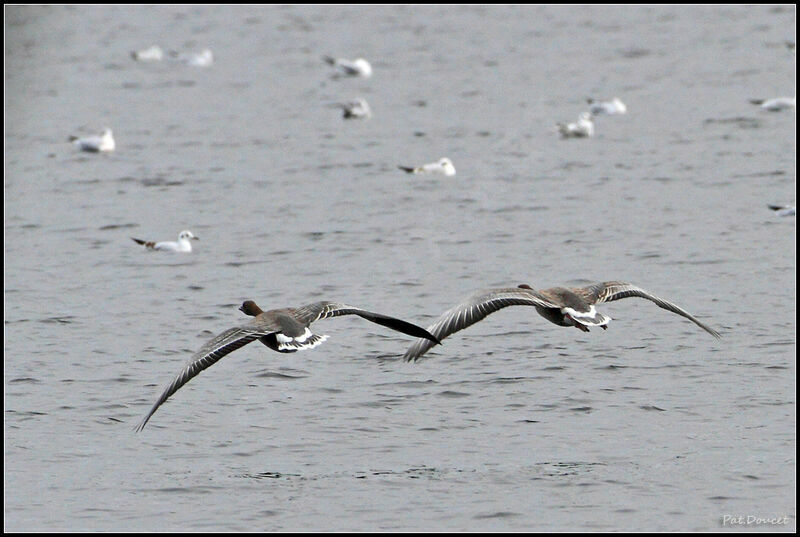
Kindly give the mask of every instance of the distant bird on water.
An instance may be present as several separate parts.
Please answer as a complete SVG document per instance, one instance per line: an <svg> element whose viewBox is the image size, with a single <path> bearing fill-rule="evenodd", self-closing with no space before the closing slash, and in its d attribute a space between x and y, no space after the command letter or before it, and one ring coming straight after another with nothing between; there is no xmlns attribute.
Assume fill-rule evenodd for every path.
<svg viewBox="0 0 800 537"><path fill-rule="evenodd" d="M796 97L777 97L779 98L765 99L750 99L751 104L759 105L762 109L770 111L780 111L797 107L796 106Z"/></svg>
<svg viewBox="0 0 800 537"><path fill-rule="evenodd" d="M74 136L69 136L69 141L79 147L82 151L93 152L111 152L115 150L115 142L111 128L105 128L103 134L98 136L92 136L81 138Z"/></svg>
<svg viewBox="0 0 800 537"><path fill-rule="evenodd" d="M562 138L577 138L592 137L594 134L594 126L593 117L590 112L583 112L575 123L558 123L557 126Z"/></svg>
<svg viewBox="0 0 800 537"><path fill-rule="evenodd" d="M147 48L137 51L132 51L131 55L135 60L145 62L156 61L160 61L164 58L164 53L160 47L156 45L153 45Z"/></svg>
<svg viewBox="0 0 800 537"><path fill-rule="evenodd" d="M615 97L610 101L598 101L591 99L587 99L590 108L589 112L595 116L604 114L609 115L619 115L627 113L627 107L619 98Z"/></svg>
<svg viewBox="0 0 800 537"><path fill-rule="evenodd" d="M245 314L254 317L250 322L227 330L216 336L195 353L174 379L164 390L148 413L135 429L140 431L156 411L166 400L194 377L230 353L256 340L275 351L285 353L290 353L315 347L327 339L327 335L318 335L311 332L308 326L317 320L344 315L356 315L370 321L414 337L418 337L435 344L439 344L439 340L420 327L399 319L336 302L320 301L297 308L287 308L264 311L253 301L247 300L239 309Z"/></svg>
<svg viewBox="0 0 800 537"><path fill-rule="evenodd" d="M144 246L149 250L158 250L180 252L188 253L192 251L191 240L199 240L190 230L184 230L179 235L178 242L168 241L157 242L151 241L145 241L131 237L133 241Z"/></svg>
<svg viewBox="0 0 800 537"><path fill-rule="evenodd" d="M455 176L456 171L452 162L449 158L444 157L436 162L422 165L416 167L398 166L398 168L408 173L421 174L426 174L430 173L441 174L448 176Z"/></svg>
<svg viewBox="0 0 800 537"><path fill-rule="evenodd" d="M768 207L772 210L779 216L796 216L796 205L779 205L769 204Z"/></svg>
<svg viewBox="0 0 800 537"><path fill-rule="evenodd" d="M362 98L355 99L356 100L338 105L337 106L343 110L343 119L369 119L372 115L371 110L367 102Z"/></svg>
<svg viewBox="0 0 800 537"><path fill-rule="evenodd" d="M569 288L557 287L538 291L527 285L521 285L515 288L502 288L481 290L473 294L441 315L427 330L436 338L441 341L453 334L476 323L492 313L509 306L519 305L535 307L538 314L556 325L576 328L589 333L589 327L596 326L606 329L611 318L597 311L594 305L630 297L640 297L651 301L661 308L685 317L716 338L721 338L719 333L676 305L658 297L632 284L618 281L610 281L579 288ZM433 346L426 341L420 339L409 348L403 357L408 361L415 361L425 354Z"/></svg>
<svg viewBox="0 0 800 537"><path fill-rule="evenodd" d="M372 73L372 68L369 62L362 58L357 58L356 60L352 60L339 58L334 58L330 56L324 56L323 60L327 63L337 68L340 76L358 77L367 78L371 77Z"/></svg>

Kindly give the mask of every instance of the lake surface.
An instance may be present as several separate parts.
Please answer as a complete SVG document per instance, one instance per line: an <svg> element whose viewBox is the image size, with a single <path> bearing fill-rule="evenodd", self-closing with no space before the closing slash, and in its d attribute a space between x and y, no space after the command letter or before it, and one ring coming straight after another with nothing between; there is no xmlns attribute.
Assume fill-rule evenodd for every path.
<svg viewBox="0 0 800 537"><path fill-rule="evenodd" d="M766 203L796 203L796 114L764 112L747 100L796 94L796 72L794 7L454 7L414 6L168 7L7 6L5 10L4 351L4 529L11 531L391 531L796 530L796 222L768 211ZM132 431L165 385L205 340L247 319L236 308L247 298L269 309L324 300L340 301L426 325L474 289L525 284L543 287L627 280L680 305L723 333L719 342L681 317L634 298L602 306L614 320L608 330L585 333L552 325L528 308L508 308L453 336L415 365L400 358L413 339L351 316L314 324L330 340L312 351L281 355L255 343L232 354L189 383L159 409L143 433ZM589 99L616 97L628 104L628 115L597 117L594 138L560 140L554 124L577 119ZM215 62L208 68L134 61L129 53L155 44L184 53L211 48ZM192 254L149 253L129 239L172 240L185 228L199 236ZM336 78L321 56L369 59L375 74L369 79ZM66 138L100 132L112 127L118 147L112 154L80 153ZM445 155L455 162L456 177L407 175L396 167L432 162ZM373 119L345 122L335 105L358 97L370 102Z"/></svg>

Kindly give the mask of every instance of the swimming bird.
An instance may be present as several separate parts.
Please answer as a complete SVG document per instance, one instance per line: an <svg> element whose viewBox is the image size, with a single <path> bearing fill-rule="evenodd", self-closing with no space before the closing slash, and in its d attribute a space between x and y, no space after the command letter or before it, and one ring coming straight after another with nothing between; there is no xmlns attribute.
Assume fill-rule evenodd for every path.
<svg viewBox="0 0 800 537"><path fill-rule="evenodd" d="M135 60L140 61L161 61L164 55L162 50L158 45L153 45L145 49L138 51L132 51L131 55Z"/></svg>
<svg viewBox="0 0 800 537"><path fill-rule="evenodd" d="M759 105L762 109L770 111L779 111L796 107L796 97L777 97L779 98L765 99L750 99L751 104Z"/></svg>
<svg viewBox="0 0 800 537"><path fill-rule="evenodd" d="M131 237L133 241L141 245L144 245L149 250L159 250L179 252L191 252L192 250L191 240L199 240L190 230L184 230L179 235L178 242L168 241L157 242L151 241L145 241Z"/></svg>
<svg viewBox="0 0 800 537"><path fill-rule="evenodd" d="M327 63L338 68L340 75L346 76L368 78L372 76L372 68L369 62L362 58L358 58L355 60L351 60L339 58L334 58L330 56L324 56L323 60Z"/></svg>
<svg viewBox="0 0 800 537"><path fill-rule="evenodd" d="M585 332L589 332L589 327L596 326L606 329L611 318L597 311L594 305L630 297L640 297L654 302L657 306L687 318L712 335L717 338L721 337L719 333L676 305L658 297L632 284L618 281L610 281L579 288L569 288L557 287L538 291L524 284L514 288L489 289L478 291L444 313L427 329L433 336L441 340L481 320L490 314L503 308L516 305L533 306L540 315L555 325L577 328ZM403 357L408 361L416 361L432 347L426 340L418 340L407 351Z"/></svg>
<svg viewBox="0 0 800 537"><path fill-rule="evenodd" d="M69 136L69 141L78 146L81 150L89 152L110 152L115 150L115 142L111 128L105 128L103 134L98 136L92 136L81 138L74 136Z"/></svg>
<svg viewBox="0 0 800 537"><path fill-rule="evenodd" d="M425 173L436 173L448 176L455 176L456 171L452 162L450 159L445 157L433 163L425 164L421 166L415 167L398 166L398 168L408 173L420 174Z"/></svg>
<svg viewBox="0 0 800 537"><path fill-rule="evenodd" d="M768 204L768 207L772 210L779 216L796 216L796 205L780 205Z"/></svg>
<svg viewBox="0 0 800 537"><path fill-rule="evenodd" d="M575 137L579 138L586 137L592 137L594 133L594 126L593 117L590 112L583 112L575 123L560 123L556 125L563 138L568 138Z"/></svg>
<svg viewBox="0 0 800 537"><path fill-rule="evenodd" d="M343 119L369 119L371 116L371 110L367 102L362 97L347 103L338 105L343 111Z"/></svg>
<svg viewBox="0 0 800 537"><path fill-rule="evenodd" d="M212 65L214 60L212 51L208 47L197 53L179 53L175 51L170 51L170 56L175 60L190 66L199 67L207 67Z"/></svg>
<svg viewBox="0 0 800 537"><path fill-rule="evenodd" d="M604 102L591 99L587 99L587 103L589 104L590 108L589 112L595 116L604 114L613 115L625 114L627 110L626 106L619 98L615 97L610 101L606 101Z"/></svg>
<svg viewBox="0 0 800 537"><path fill-rule="evenodd" d="M308 327L317 320L345 315L356 315L370 321L414 337L418 337L435 344L439 344L439 340L420 327L399 319L336 302L322 301L313 303L297 308L287 308L264 311L252 300L246 300L239 309L244 313L255 318L247 323L227 330L216 336L195 353L174 379L164 390L148 413L135 429L140 431L160 406L173 394L198 374L232 352L256 340L277 352L290 353L315 347L325 341L328 336L313 334Z"/></svg>

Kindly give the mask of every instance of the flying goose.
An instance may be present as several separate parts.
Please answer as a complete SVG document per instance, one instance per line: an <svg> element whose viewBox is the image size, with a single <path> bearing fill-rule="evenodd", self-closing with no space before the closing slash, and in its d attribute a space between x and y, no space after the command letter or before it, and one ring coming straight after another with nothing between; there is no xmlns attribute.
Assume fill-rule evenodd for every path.
<svg viewBox="0 0 800 537"><path fill-rule="evenodd" d="M328 336L313 334L308 326L316 320L345 315L357 315L365 319L403 333L428 340L433 344L440 344L439 340L420 327L399 319L336 302L322 301L313 303L297 308L287 308L262 311L253 300L246 300L239 309L244 313L255 318L247 323L227 330L213 338L197 351L169 385L164 390L148 413L136 428L136 432L142 430L150 418L162 404L185 384L200 373L230 353L256 340L278 352L289 353L312 348L324 342Z"/></svg>
<svg viewBox="0 0 800 537"><path fill-rule="evenodd" d="M618 281L610 281L579 288L569 288L557 287L538 291L524 284L514 288L503 288L480 290L441 315L427 330L440 341L454 333L470 326L494 312L506 307L516 305L533 306L542 317L559 326L573 326L585 332L589 331L588 327L597 326L606 329L611 318L597 311L594 305L630 297L640 297L651 301L662 308L687 318L715 337L720 338L720 334L678 306L660 298L632 284ZM427 352L433 345L424 340L417 340L407 351L403 357L408 361L415 361Z"/></svg>

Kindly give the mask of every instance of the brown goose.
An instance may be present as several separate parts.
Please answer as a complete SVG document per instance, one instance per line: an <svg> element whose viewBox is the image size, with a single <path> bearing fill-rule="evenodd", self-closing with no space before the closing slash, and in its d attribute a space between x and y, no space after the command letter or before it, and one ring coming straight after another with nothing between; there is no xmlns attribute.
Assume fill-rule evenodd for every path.
<svg viewBox="0 0 800 537"><path fill-rule="evenodd" d="M399 319L340 303L321 301L297 308L287 308L264 311L259 308L255 302L248 300L243 303L239 310L255 318L243 325L229 329L216 336L195 353L174 379L164 390L148 413L135 429L141 431L151 417L164 402L190 380L228 354L253 341L258 340L275 351L286 353L312 348L324 342L328 336L313 334L308 326L316 320L345 315L356 315L373 322L412 336L430 340L432 344L439 344L438 340L423 328Z"/></svg>
<svg viewBox="0 0 800 537"><path fill-rule="evenodd" d="M638 297L648 299L660 307L687 318L715 337L720 339L720 334L678 306L660 298L630 283L612 281L595 284L581 288L566 288L558 287L537 291L527 285L521 285L516 288L501 288L478 291L441 315L427 330L438 340L442 340L454 333L470 326L494 312L506 307L516 305L533 306L542 317L559 326L573 326L587 333L592 325L606 329L611 318L597 311L594 305L630 297ZM415 361L427 352L433 345L427 341L419 339L409 348L403 357L408 361Z"/></svg>

